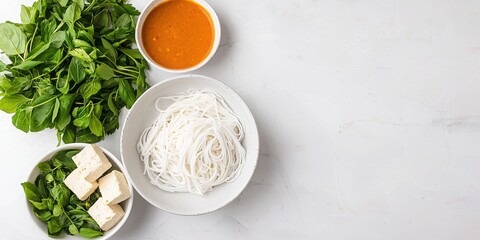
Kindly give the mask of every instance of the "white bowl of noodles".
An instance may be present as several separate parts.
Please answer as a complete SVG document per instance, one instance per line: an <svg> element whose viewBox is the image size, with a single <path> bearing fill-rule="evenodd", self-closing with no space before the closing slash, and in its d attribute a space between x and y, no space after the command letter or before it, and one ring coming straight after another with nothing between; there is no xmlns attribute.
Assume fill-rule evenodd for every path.
<svg viewBox="0 0 480 240"><path fill-rule="evenodd" d="M128 113L121 135L121 156L126 170L124 172L140 195L153 205L168 212L181 215L198 215L208 213L221 208L236 198L244 189L252 176L256 166L259 152L259 138L255 121L248 107L238 94L229 87L221 82L208 77L197 75L186 75L168 79L152 87L139 98ZM243 134L240 139L244 150L244 157L236 174L227 182L215 186L203 194L184 191L169 191L158 186L146 169L145 157L137 147L142 140L144 131L152 126L159 116L158 106L158 100L164 97L177 96L192 90L214 92L218 94L232 111L241 124ZM186 146L178 146L187 150L192 146L189 142Z"/></svg>

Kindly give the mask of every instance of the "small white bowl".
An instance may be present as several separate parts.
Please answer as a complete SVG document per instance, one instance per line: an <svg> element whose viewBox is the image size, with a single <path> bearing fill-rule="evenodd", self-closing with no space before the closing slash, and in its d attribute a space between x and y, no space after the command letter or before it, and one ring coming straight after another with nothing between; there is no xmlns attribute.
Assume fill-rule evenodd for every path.
<svg viewBox="0 0 480 240"><path fill-rule="evenodd" d="M198 215L208 213L221 208L229 203L237 197L247 185L251 178L256 167L259 151L259 137L255 121L248 107L238 94L228 86L221 82L208 77L197 75L186 75L171 78L157 84L144 93L135 103L128 114L121 132L121 156L126 170L125 174L130 180L139 194L154 206L169 212L180 215ZM183 92L189 89L210 89L220 94L242 122L245 133L245 137L242 143L246 150L246 159L239 176L235 181L214 187L212 191L200 195L189 193L173 193L162 190L151 183L149 178L143 174L144 166L137 152L137 144L143 131L152 124L159 114L155 107L155 100L162 96L169 96Z"/></svg>
<svg viewBox="0 0 480 240"><path fill-rule="evenodd" d="M98 237L93 239L99 240L103 240L107 239L111 237L123 226L130 214L133 204L133 195L132 193L132 197L120 203L125 212L125 214L120 222L111 229L105 232L103 236ZM53 157L55 153L65 150L77 149L81 150L89 144L83 143L71 143L73 144L68 144L57 147L52 150L39 160L38 163L49 160ZM33 210L33 206L26 199L26 204L30 215L33 220L45 237L48 237L47 227L46 223L39 220L34 214ZM117 159L114 155L105 149L101 148L105 154L112 164L113 169L119 170L124 173L125 171L121 161ZM35 165L28 177L28 181L33 183L40 172ZM74 236L63 234L57 239L86 239L77 234ZM128 181L129 189L133 193L133 189L132 185L130 181Z"/></svg>
<svg viewBox="0 0 480 240"><path fill-rule="evenodd" d="M138 19L136 27L136 42L140 52L144 57L150 65L154 66L159 69L172 73L185 73L196 70L203 66L213 57L217 50L219 46L221 37L221 27L220 22L217 15L213 9L206 1L202 0L193 0L207 10L210 15L212 20L215 33L213 46L208 56L201 62L195 66L189 68L183 69L170 69L160 65L150 58L144 47L143 42L142 35L143 27L145 20L150 12L161 3L170 0L152 0L145 8L141 13Z"/></svg>

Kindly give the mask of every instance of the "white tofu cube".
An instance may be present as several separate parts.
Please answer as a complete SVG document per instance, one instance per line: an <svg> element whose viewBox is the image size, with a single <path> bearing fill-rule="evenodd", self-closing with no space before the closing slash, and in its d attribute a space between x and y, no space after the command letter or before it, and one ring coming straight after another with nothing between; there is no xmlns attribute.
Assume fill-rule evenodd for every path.
<svg viewBox="0 0 480 240"><path fill-rule="evenodd" d="M76 155L72 157L73 160L77 166L81 176L83 176L87 181L92 182L96 180L112 166L108 159L100 148L96 145L91 144L93 145L89 145Z"/></svg>
<svg viewBox="0 0 480 240"><path fill-rule="evenodd" d="M107 231L113 227L121 220L125 213L121 206L117 204L109 205L106 204L102 196L92 205L88 211L91 217L95 220L102 230Z"/></svg>
<svg viewBox="0 0 480 240"><path fill-rule="evenodd" d="M96 181L90 182L86 180L81 176L79 171L76 169L70 173L65 179L64 182L67 187L81 200L84 200L88 198L95 190L98 186L98 184Z"/></svg>
<svg viewBox="0 0 480 240"><path fill-rule="evenodd" d="M116 204L121 202L129 198L132 194L129 189L127 181L123 173L114 169L113 171L99 179L98 181L101 194L107 205L108 204Z"/></svg>

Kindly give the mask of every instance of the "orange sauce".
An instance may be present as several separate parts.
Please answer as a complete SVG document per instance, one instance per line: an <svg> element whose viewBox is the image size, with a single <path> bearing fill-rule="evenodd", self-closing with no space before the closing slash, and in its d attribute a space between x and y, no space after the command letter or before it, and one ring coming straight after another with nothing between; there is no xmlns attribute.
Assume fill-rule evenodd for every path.
<svg viewBox="0 0 480 240"><path fill-rule="evenodd" d="M150 58L158 64L169 69L184 69L196 66L204 60L209 54L213 47L214 37L215 33L212 19L207 10L197 3L191 0L169 0L161 3L152 10L147 16L143 26L142 33L143 45Z"/></svg>

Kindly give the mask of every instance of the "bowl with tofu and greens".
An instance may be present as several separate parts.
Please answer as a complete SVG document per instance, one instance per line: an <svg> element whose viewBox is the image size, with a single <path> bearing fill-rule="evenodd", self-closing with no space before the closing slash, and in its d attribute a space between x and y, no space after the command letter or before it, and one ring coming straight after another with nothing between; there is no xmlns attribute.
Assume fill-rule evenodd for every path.
<svg viewBox="0 0 480 240"><path fill-rule="evenodd" d="M46 235L57 238L79 239L86 238L107 239L117 232L127 220L133 205L133 188L123 174L124 170L120 161L110 152L96 145L80 143L74 143L57 147L46 154L29 174L27 181L21 184L25 193L28 210L38 228Z"/></svg>

